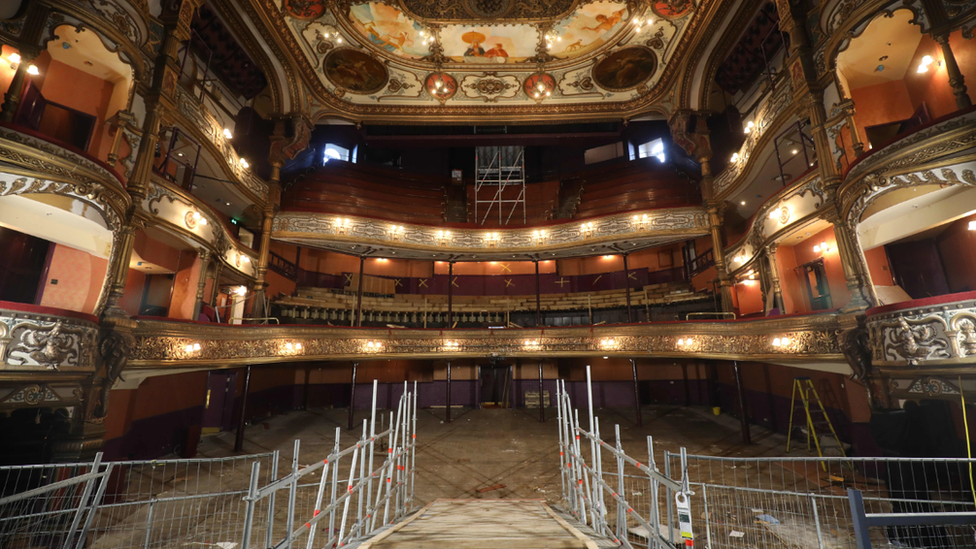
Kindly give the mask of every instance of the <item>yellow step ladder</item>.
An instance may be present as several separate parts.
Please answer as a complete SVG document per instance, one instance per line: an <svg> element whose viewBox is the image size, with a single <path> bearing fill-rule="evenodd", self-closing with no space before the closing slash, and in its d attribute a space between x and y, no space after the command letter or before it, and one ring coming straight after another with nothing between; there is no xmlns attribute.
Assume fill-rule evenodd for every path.
<svg viewBox="0 0 976 549"><path fill-rule="evenodd" d="M791 402L791 409L788 436L786 452L790 451L794 426L794 418L797 407L797 395L799 395L805 417L807 432L807 450L810 450L812 439L817 451L818 456L824 457L820 445L815 426L820 425L821 429L826 425L836 441L843 457L847 457L840 440L833 426L810 377L794 377L793 388ZM816 408L811 407L811 402L816 402ZM800 429L800 424L795 426Z"/></svg>

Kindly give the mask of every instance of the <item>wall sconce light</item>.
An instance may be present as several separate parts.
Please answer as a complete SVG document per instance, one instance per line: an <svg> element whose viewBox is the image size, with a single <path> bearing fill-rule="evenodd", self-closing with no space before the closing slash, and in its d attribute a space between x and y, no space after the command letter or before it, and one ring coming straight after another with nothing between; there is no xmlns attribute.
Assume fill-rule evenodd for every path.
<svg viewBox="0 0 976 549"><path fill-rule="evenodd" d="M189 344L185 346L184 351L188 354L192 354L200 351L202 347L200 343L195 343L193 344Z"/></svg>
<svg viewBox="0 0 976 549"><path fill-rule="evenodd" d="M446 341L444 344L444 349L447 351L455 351L459 350L459 343L456 341Z"/></svg>
<svg viewBox="0 0 976 549"><path fill-rule="evenodd" d="M248 162L243 158L240 159L240 164L242 168L247 169L250 167Z"/></svg>
<svg viewBox="0 0 976 549"><path fill-rule="evenodd" d="M233 138L233 135L230 129L224 127L223 132L223 136L228 140Z"/></svg>
<svg viewBox="0 0 976 549"><path fill-rule="evenodd" d="M970 221L968 226L968 230L971 231L976 231L976 221Z"/></svg>
<svg viewBox="0 0 976 549"><path fill-rule="evenodd" d="M633 23L637 32L641 31L643 27L652 25L654 20L650 18L646 20L644 20L638 17L633 18Z"/></svg>
<svg viewBox="0 0 976 549"><path fill-rule="evenodd" d="M751 132L754 127L754 122L750 121L748 121L744 129L744 133L747 134L751 133Z"/></svg>
<svg viewBox="0 0 976 549"><path fill-rule="evenodd" d="M451 233L452 232L448 231L438 230L436 236L439 245L443 246L447 245L448 241L451 237Z"/></svg>
<svg viewBox="0 0 976 549"><path fill-rule="evenodd" d="M243 285L238 287L233 290L233 294L234 294L241 297L245 296L247 292L247 288Z"/></svg>
<svg viewBox="0 0 976 549"><path fill-rule="evenodd" d="M347 234L347 230L349 226L349 220L345 218L338 218L335 220L336 234L339 235L343 235Z"/></svg>
<svg viewBox="0 0 976 549"><path fill-rule="evenodd" d="M27 70L27 74L34 76L39 75L39 69L34 65L30 65Z"/></svg>
<svg viewBox="0 0 976 549"><path fill-rule="evenodd" d="M391 240L397 242L401 241L402 237L404 233L404 227L395 225L391 227Z"/></svg>
<svg viewBox="0 0 976 549"><path fill-rule="evenodd" d="M691 338L679 338L676 343L678 347L686 348L692 345L695 339Z"/></svg>
<svg viewBox="0 0 976 549"><path fill-rule="evenodd" d="M201 212L192 211L188 211L184 217L184 222L187 228L192 229L196 228L198 224L205 226L208 224L208 220L199 213Z"/></svg>
<svg viewBox="0 0 976 549"><path fill-rule="evenodd" d="M784 224L788 223L791 217L791 212L790 208L786 206L782 206L782 207L771 210L769 214L769 220L777 220L781 223Z"/></svg>
<svg viewBox="0 0 976 549"><path fill-rule="evenodd" d="M528 350L540 350L539 340L527 340L523 342L523 347Z"/></svg>
<svg viewBox="0 0 976 549"><path fill-rule="evenodd" d="M791 342L791 339L787 337L775 337L772 342L772 346L775 348L780 348L788 346Z"/></svg>
<svg viewBox="0 0 976 549"><path fill-rule="evenodd" d="M588 222L581 224L580 231L586 236L591 235L594 230L594 226L593 222Z"/></svg>
<svg viewBox="0 0 976 549"><path fill-rule="evenodd" d="M377 341L368 341L366 345L366 352L378 352L382 350L382 343Z"/></svg>
<svg viewBox="0 0 976 549"><path fill-rule="evenodd" d="M294 352L301 351L303 347L301 343L297 343L287 342L285 345L285 349L290 352Z"/></svg>
<svg viewBox="0 0 976 549"><path fill-rule="evenodd" d="M922 60L916 72L920 74L928 72L929 68L928 67L934 63L938 68L942 65L941 61L937 62L933 60L931 56L925 55Z"/></svg>
<svg viewBox="0 0 976 549"><path fill-rule="evenodd" d="M648 217L646 213L641 216L635 215L634 214L633 219L634 224L636 225L638 229L642 230L646 229L648 221Z"/></svg>
<svg viewBox="0 0 976 549"><path fill-rule="evenodd" d="M499 237L498 233L493 232L485 235L486 243L488 247L497 247L499 241Z"/></svg>
<svg viewBox="0 0 976 549"><path fill-rule="evenodd" d="M617 340L613 338L603 338L600 343L600 347L604 349L613 349L617 348L618 344Z"/></svg>
<svg viewBox="0 0 976 549"><path fill-rule="evenodd" d="M16 69L22 60L20 55L17 53L11 53L8 57L10 64L10 69Z"/></svg>
<svg viewBox="0 0 976 549"><path fill-rule="evenodd" d="M731 161L732 163L736 163L739 161L740 157L738 153L737 152L732 154Z"/></svg>
<svg viewBox="0 0 976 549"><path fill-rule="evenodd" d="M734 259L735 262L740 264L744 263L746 259L745 256L740 254L741 255L737 255Z"/></svg>
<svg viewBox="0 0 976 549"><path fill-rule="evenodd" d="M821 244L813 246L813 251L816 253L826 253L829 251L829 247L827 243L825 241L820 243Z"/></svg>

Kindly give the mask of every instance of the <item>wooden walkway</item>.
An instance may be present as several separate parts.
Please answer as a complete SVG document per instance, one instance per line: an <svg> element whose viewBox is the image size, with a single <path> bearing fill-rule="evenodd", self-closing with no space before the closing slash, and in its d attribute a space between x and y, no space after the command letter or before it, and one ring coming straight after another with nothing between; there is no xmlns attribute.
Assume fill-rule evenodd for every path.
<svg viewBox="0 0 976 549"><path fill-rule="evenodd" d="M358 549L598 549L597 544L560 517L541 499L438 499L390 529L363 543Z"/></svg>

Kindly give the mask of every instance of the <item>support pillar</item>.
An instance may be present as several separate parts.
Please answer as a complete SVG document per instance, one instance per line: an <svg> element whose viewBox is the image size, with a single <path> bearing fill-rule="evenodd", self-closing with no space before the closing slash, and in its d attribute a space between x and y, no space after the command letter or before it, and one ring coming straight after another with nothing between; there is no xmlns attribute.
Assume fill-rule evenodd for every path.
<svg viewBox="0 0 976 549"><path fill-rule="evenodd" d="M348 412L348 430L353 428L356 385L356 378L358 365L358 361L352 364L351 384L350 402Z"/></svg>
<svg viewBox="0 0 976 549"><path fill-rule="evenodd" d="M842 220L834 219L833 223L838 255L843 269L846 285L852 296L850 301L843 311L847 312L866 309L878 303L870 273L857 236Z"/></svg>
<svg viewBox="0 0 976 549"><path fill-rule="evenodd" d="M634 384L634 386L636 417L638 427L642 427L642 413L640 401L639 381L635 358L631 359Z"/></svg>
<svg viewBox="0 0 976 549"><path fill-rule="evenodd" d="M751 435L749 429L748 421L746 416L744 390L743 387L741 373L738 361L733 361L734 373L736 384L741 427L743 440L744 444L751 444Z"/></svg>
<svg viewBox="0 0 976 549"><path fill-rule="evenodd" d="M714 264L718 275L719 283L719 288L722 311L727 312L732 312L734 308L732 297L732 281L729 273L724 255L724 251L721 233L721 220L717 205L709 205L708 209L711 239L712 239Z"/></svg>
<svg viewBox="0 0 976 549"><path fill-rule="evenodd" d="M37 52L22 48L20 51L21 59L7 92L4 95L4 101L0 110L0 120L9 123L13 122L17 111L20 105L27 75L27 71L32 61L37 57Z"/></svg>
<svg viewBox="0 0 976 549"><path fill-rule="evenodd" d="M211 307L216 307L216 301L220 291L220 278L223 266L219 260L214 261L214 271L212 289L210 297L210 303Z"/></svg>
<svg viewBox="0 0 976 549"><path fill-rule="evenodd" d="M451 363L449 360L447 363L446 378L446 423L451 423Z"/></svg>
<svg viewBox="0 0 976 549"><path fill-rule="evenodd" d="M961 110L972 106L972 101L968 95L964 77L958 65L950 45L948 32L940 34L933 35L934 40L940 45L943 55L949 80L949 84L955 97L957 108Z"/></svg>
<svg viewBox="0 0 976 549"><path fill-rule="evenodd" d="M309 400L310 382L311 366L306 366L305 370L304 383L302 403L302 410L306 412L309 408Z"/></svg>
<svg viewBox="0 0 976 549"><path fill-rule="evenodd" d="M625 291L627 314L628 323L634 323L631 303L631 295L629 279L628 253L622 254L623 260Z"/></svg>
<svg viewBox="0 0 976 549"><path fill-rule="evenodd" d="M774 296L774 307L779 309L780 314L786 314L778 268L778 263L776 253L779 245L774 243L769 245L766 249L767 260L769 268L769 278L771 282L772 289Z"/></svg>
<svg viewBox="0 0 976 549"><path fill-rule="evenodd" d="M360 262L359 275L358 280L357 297L354 326L361 326L362 320L362 303L363 289L364 267L365 256L360 256Z"/></svg>
<svg viewBox="0 0 976 549"><path fill-rule="evenodd" d="M454 327L453 318L453 287L454 283L453 270L454 260L449 261L448 293L447 329L451 329Z"/></svg>
<svg viewBox="0 0 976 549"><path fill-rule="evenodd" d="M545 423L545 411L544 390L543 363L541 359L538 364L539 378L539 393L540 415L540 422Z"/></svg>
<svg viewBox="0 0 976 549"><path fill-rule="evenodd" d="M204 298L204 294L207 278L207 273L209 268L210 256L209 250L202 248L198 250L198 255L200 262L197 289L192 316L191 320L195 321L199 319L200 314Z"/></svg>
<svg viewBox="0 0 976 549"><path fill-rule="evenodd" d="M246 370L243 391L241 401L239 420L235 439L234 452L240 452L243 450L244 432L246 421L246 407L249 390L249 386L251 374L251 365L247 365Z"/></svg>
<svg viewBox="0 0 976 549"><path fill-rule="evenodd" d="M539 260L534 260L535 268L536 304L536 326L542 326L541 307L541 292L540 275Z"/></svg>

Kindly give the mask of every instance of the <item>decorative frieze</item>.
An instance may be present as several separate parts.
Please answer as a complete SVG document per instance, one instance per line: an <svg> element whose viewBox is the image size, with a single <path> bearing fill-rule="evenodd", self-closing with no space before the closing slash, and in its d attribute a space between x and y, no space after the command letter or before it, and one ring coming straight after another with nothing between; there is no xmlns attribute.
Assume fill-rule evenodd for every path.
<svg viewBox="0 0 976 549"><path fill-rule="evenodd" d="M4 309L0 310L0 369L7 371L35 371L92 372L95 368L96 341L98 328L96 322L71 317Z"/></svg>
<svg viewBox="0 0 976 549"><path fill-rule="evenodd" d="M876 367L905 366L909 367L946 365L976 362L976 300L966 300L898 310L868 316L867 325L873 353L873 363Z"/></svg>

